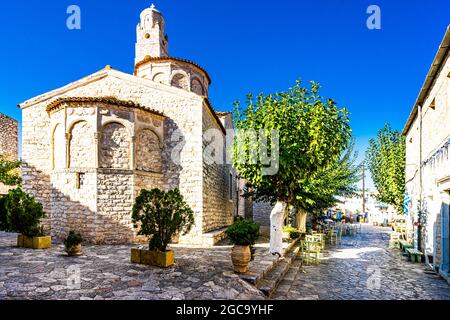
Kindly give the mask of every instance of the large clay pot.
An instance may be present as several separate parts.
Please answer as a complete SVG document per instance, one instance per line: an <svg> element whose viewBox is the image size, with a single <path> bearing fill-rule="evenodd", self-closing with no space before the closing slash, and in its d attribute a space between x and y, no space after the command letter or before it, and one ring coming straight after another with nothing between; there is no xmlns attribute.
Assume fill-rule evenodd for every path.
<svg viewBox="0 0 450 320"><path fill-rule="evenodd" d="M251 253L250 248L249 246L245 246L235 245L232 250L231 256L234 268L235 273L245 273L247 270L248 264L250 263L251 259Z"/></svg>

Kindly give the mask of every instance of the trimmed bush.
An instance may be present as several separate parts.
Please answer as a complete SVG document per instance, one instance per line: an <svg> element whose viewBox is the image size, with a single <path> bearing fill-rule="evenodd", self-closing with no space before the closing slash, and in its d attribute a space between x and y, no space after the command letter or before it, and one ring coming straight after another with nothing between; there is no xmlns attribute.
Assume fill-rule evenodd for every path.
<svg viewBox="0 0 450 320"><path fill-rule="evenodd" d="M9 229L7 219L7 213L5 205L5 197L3 196L4 197L0 197L0 231L9 231Z"/></svg>
<svg viewBox="0 0 450 320"><path fill-rule="evenodd" d="M173 236L177 234L186 235L191 229L194 224L194 215L192 209L188 206L178 188L167 192L158 189L142 190L140 194L136 199L133 207L132 220L135 228L139 229L138 235L143 235L149 237L149 250L156 251L166 252L168 244L171 242Z"/></svg>
<svg viewBox="0 0 450 320"><path fill-rule="evenodd" d="M8 231L16 232L29 237L35 237L44 235L43 229L40 225L41 219L45 217L42 204L36 201L34 197L24 192L19 188L8 191L10 192L6 195L4 201L5 203L7 227Z"/></svg>
<svg viewBox="0 0 450 320"><path fill-rule="evenodd" d="M249 246L253 246L256 242L259 236L260 225L248 219L244 220L239 219L234 222L234 224L227 228L226 233L231 242L235 245Z"/></svg>

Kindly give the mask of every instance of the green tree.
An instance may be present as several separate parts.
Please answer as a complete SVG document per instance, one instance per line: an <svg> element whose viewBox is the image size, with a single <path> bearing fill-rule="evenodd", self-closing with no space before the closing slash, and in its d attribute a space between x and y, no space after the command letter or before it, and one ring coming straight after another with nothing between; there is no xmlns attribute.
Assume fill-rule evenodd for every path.
<svg viewBox="0 0 450 320"><path fill-rule="evenodd" d="M299 201L298 206L308 212L313 212L320 213L325 209L334 206L338 201L337 196L346 197L355 195L358 189L356 183L362 179L362 164L357 164L357 153L353 151L354 147L354 142L352 141L339 159L332 163L327 167L310 176L306 184L298 191L303 195L302 199L308 199L308 201Z"/></svg>
<svg viewBox="0 0 450 320"><path fill-rule="evenodd" d="M237 130L233 153L233 163L241 176L248 180L255 189L254 195L257 199L272 202L281 202L288 206L300 206L305 207L312 206L319 201L316 193L307 192L313 187L311 179L331 166L339 159L347 146L351 137L351 132L347 109L339 108L333 100L320 96L320 85L314 82L310 83L310 87L302 87L301 82L297 81L295 86L284 92L266 95L260 94L254 99L252 95L248 95L247 107L241 107L239 102L235 102L235 126ZM267 137L271 135L272 129L277 131L279 139L278 172L272 175L265 175L262 169L266 166L261 161L251 161L256 158L260 158L260 154L252 154L255 150L254 142L247 138L250 130L257 132L264 132ZM264 137L258 135L256 145L262 145ZM275 150L274 145L270 144L266 147L269 153Z"/></svg>
<svg viewBox="0 0 450 320"><path fill-rule="evenodd" d="M2 183L8 186L15 186L20 185L22 181L21 177L20 172L21 161L11 161L7 159L4 155L0 155L0 183Z"/></svg>
<svg viewBox="0 0 450 320"><path fill-rule="evenodd" d="M43 230L40 225L41 219L45 217L45 213L42 204L37 201L34 197L24 192L19 188L8 191L10 192L5 196L4 203L4 207L6 210L6 231L10 231L20 233L26 236L33 237L43 235Z"/></svg>
<svg viewBox="0 0 450 320"><path fill-rule="evenodd" d="M403 213L403 203L405 191L405 173L406 159L405 138L399 131L393 130L389 124L385 124L383 128L379 130L377 138L369 140L369 147L366 153L366 160L375 186L378 192L377 200L391 205L395 207L398 213Z"/></svg>

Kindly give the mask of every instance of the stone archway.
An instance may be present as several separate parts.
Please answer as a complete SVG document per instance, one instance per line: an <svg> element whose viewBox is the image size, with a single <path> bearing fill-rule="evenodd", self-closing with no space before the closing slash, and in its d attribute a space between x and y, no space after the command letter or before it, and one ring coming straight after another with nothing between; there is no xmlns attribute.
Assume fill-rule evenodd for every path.
<svg viewBox="0 0 450 320"><path fill-rule="evenodd" d="M105 124L102 130L101 140L99 145L100 151L100 168L119 169L130 169L130 138L127 130L125 126L116 122Z"/></svg>
<svg viewBox="0 0 450 320"><path fill-rule="evenodd" d="M136 136L135 151L136 149L136 169L142 171L149 172L162 173L162 152L160 144L160 140L158 136L150 129L143 129L138 132Z"/></svg>

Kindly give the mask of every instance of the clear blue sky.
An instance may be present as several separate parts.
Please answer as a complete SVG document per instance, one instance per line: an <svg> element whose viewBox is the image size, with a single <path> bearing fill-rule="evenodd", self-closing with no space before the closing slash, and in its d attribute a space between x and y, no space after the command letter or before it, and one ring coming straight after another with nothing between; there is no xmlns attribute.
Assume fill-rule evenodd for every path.
<svg viewBox="0 0 450 320"><path fill-rule="evenodd" d="M350 110L353 131L361 154L368 141L387 120L396 128L402 129L450 20L450 1L446 0L322 0L318 1L294 0L263 1L259 0L234 1L210 0L154 0L157 7L165 16L171 56L192 59L207 69L213 81L210 91L210 98L215 108L221 111L230 110L233 100L244 99L246 93L272 92L288 88L297 79L316 80L324 86L323 94L332 98ZM29 0L25 1L2 1L0 5L0 37L3 43L0 52L0 111L19 120L21 116L16 104L34 96L59 87L96 71L108 64L121 71L133 73L135 29L141 11L153 2L145 0L111 1L101 0ZM82 30L73 31L66 29L66 8L72 4L79 5L82 13ZM381 30L368 30L366 9L371 3L381 7Z"/></svg>

